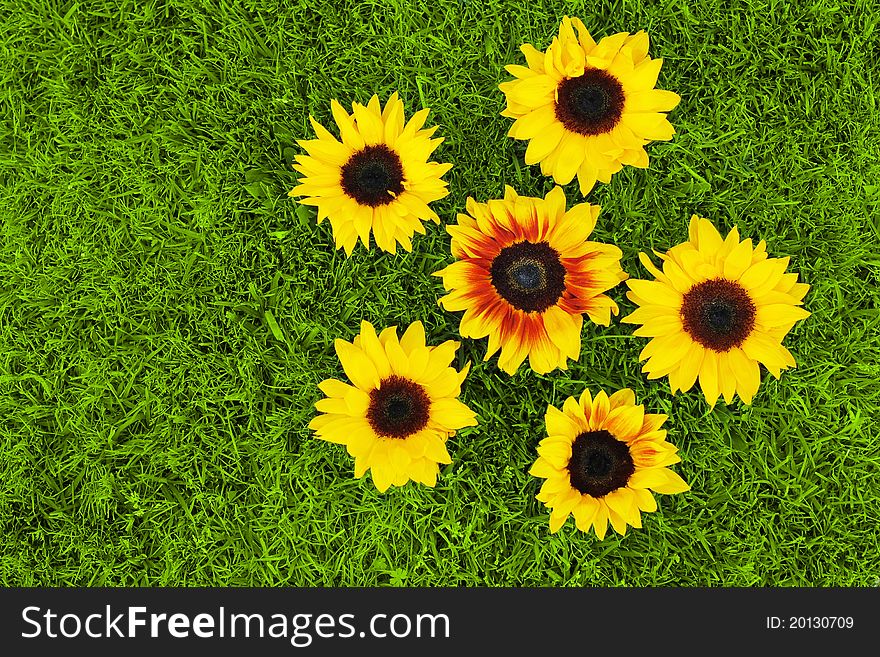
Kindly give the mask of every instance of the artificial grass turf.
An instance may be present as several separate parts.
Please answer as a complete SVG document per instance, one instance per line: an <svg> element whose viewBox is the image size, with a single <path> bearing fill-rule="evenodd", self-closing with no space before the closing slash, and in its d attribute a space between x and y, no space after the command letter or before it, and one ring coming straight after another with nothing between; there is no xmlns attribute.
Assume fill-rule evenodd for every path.
<svg viewBox="0 0 880 657"><path fill-rule="evenodd" d="M87 2L40 5L4 0L2 47L2 250L0 273L0 582L8 585L453 585L876 586L880 572L878 453L878 187L877 4L872 2L598 2L346 2ZM581 361L542 377L524 367L512 378L482 360L487 341L464 341L457 363L475 362L461 398L479 413L480 426L455 435L436 490L412 484L380 495L368 478L355 481L345 448L316 440L307 428L324 377L345 378L331 346L335 337L353 338L363 317L379 327L424 320L431 343L457 337L459 315L440 310L441 281L430 274L451 261L448 234L431 224L410 253L334 252L330 228L285 195L297 179L290 167L298 138L311 138L308 113L330 127L330 98L346 104L399 90L409 114L426 105L445 140L434 159L452 162L449 196L433 206L450 223L469 194L484 202L511 184L522 194L542 196L552 183L521 161L526 144L505 137L512 121L501 117L503 64L523 62L519 43L547 47L563 14L580 16L596 37L646 28L652 39L650 55L665 57L658 86L683 96L670 118L678 133L671 143L651 144L649 170L626 169L587 197L603 207L593 239L619 244L630 276L647 277L636 254L683 242L692 212L767 244L771 256L791 255L791 266L812 288L804 303L812 313L784 341L800 364L777 381L766 374L754 404L708 407L697 389L671 397L666 380L646 381L636 357L647 340L632 337L630 325L585 326ZM547 511L534 498L541 481L526 474L543 433L543 411L584 389L632 387L648 411L669 413L670 441L679 446L689 493L659 497L659 512L643 516L644 528L600 542L568 525L551 537ZM610 292L626 315L632 308L621 285ZM565 189L571 203L581 199L575 182Z"/></svg>

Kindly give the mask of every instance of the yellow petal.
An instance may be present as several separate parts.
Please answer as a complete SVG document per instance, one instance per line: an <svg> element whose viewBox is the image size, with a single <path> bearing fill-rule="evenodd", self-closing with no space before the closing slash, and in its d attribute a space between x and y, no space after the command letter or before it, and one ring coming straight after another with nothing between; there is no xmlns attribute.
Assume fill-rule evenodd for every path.
<svg viewBox="0 0 880 657"><path fill-rule="evenodd" d="M644 489L649 488L654 489L658 486L662 486L667 483L666 468L647 468L636 470L630 477L627 484L630 488L637 489Z"/></svg>
<svg viewBox="0 0 880 657"><path fill-rule="evenodd" d="M411 463L412 458L403 441L395 440L390 446L388 451L389 459L393 469L400 473L405 473Z"/></svg>
<svg viewBox="0 0 880 657"><path fill-rule="evenodd" d="M394 474L393 470L388 463L379 464L375 463L370 468L374 484L381 494L382 493L386 492L393 482Z"/></svg>
<svg viewBox="0 0 880 657"><path fill-rule="evenodd" d="M538 454L550 464L555 467L560 468L564 468L568 463L571 457L572 451L572 443L558 442L542 442L537 449Z"/></svg>
<svg viewBox="0 0 880 657"><path fill-rule="evenodd" d="M759 306L756 313L756 321L760 324L768 328L793 323L809 317L811 313L798 306L783 304L772 304Z"/></svg>
<svg viewBox="0 0 880 657"><path fill-rule="evenodd" d="M333 397L344 398L347 393L355 388L341 381L333 379L327 379L318 384L319 389L326 395L329 397Z"/></svg>
<svg viewBox="0 0 880 657"><path fill-rule="evenodd" d="M348 377L356 387L366 392L378 388L380 380L378 373L372 362L361 349L341 339L336 339L334 343L337 354L345 372Z"/></svg>
<svg viewBox="0 0 880 657"><path fill-rule="evenodd" d="M519 139L532 139L540 134L540 133L557 120L554 107L551 103L537 108L524 115L515 122L508 133L511 137Z"/></svg>
<svg viewBox="0 0 880 657"><path fill-rule="evenodd" d="M589 429L596 430L604 428L604 424L611 408L609 399L604 390L600 390L593 401L591 414L589 420Z"/></svg>
<svg viewBox="0 0 880 657"><path fill-rule="evenodd" d="M527 165L533 165L542 161L556 149L561 140L565 130L561 123L557 122L549 125L547 128L529 142L524 158Z"/></svg>
<svg viewBox="0 0 880 657"><path fill-rule="evenodd" d="M633 490L625 487L616 490L610 493L603 498L611 511L615 512L621 519L630 524L637 520L638 515L638 506L636 496Z"/></svg>
<svg viewBox="0 0 880 657"><path fill-rule="evenodd" d="M577 528L583 532L588 532L590 528L598 506L598 502L590 496L584 495L572 511Z"/></svg>
<svg viewBox="0 0 880 657"><path fill-rule="evenodd" d="M705 349L703 362L700 369L699 379L700 385L706 399L710 406L714 406L720 393L719 384L718 354L710 349Z"/></svg>
<svg viewBox="0 0 880 657"><path fill-rule="evenodd" d="M362 137L356 128L353 120L339 103L335 99L331 101L331 112L340 130L340 135L344 144L354 150L359 150L365 148L365 143Z"/></svg>
<svg viewBox="0 0 880 657"><path fill-rule="evenodd" d="M580 341L581 324L572 316L567 313L558 306L554 305L548 308L543 315L543 320L548 337L559 349L563 355L576 360L580 356L581 339Z"/></svg>
<svg viewBox="0 0 880 657"><path fill-rule="evenodd" d="M644 408L641 404L637 406L625 406L612 409L609 413L604 423L604 428L614 436L620 440L627 441L633 439L640 433L644 418Z"/></svg>
<svg viewBox="0 0 880 657"><path fill-rule="evenodd" d="M634 406L636 401L634 391L628 388L624 388L613 393L609 398L610 407L613 409L626 406Z"/></svg>
<svg viewBox="0 0 880 657"><path fill-rule="evenodd" d="M649 47L649 35L643 30L631 35L625 40L624 44L630 51L634 63L638 64L646 57Z"/></svg>
<svg viewBox="0 0 880 657"><path fill-rule="evenodd" d="M425 379L425 383L429 383L444 373L449 367L459 346L459 342L452 340L448 340L438 346L429 350L430 355Z"/></svg>
<svg viewBox="0 0 880 657"><path fill-rule="evenodd" d="M440 439L435 436L431 436L427 441L425 451L425 457L439 463L448 464L452 462L446 446Z"/></svg>
<svg viewBox="0 0 880 657"><path fill-rule="evenodd" d="M453 430L457 430L464 427L477 425L475 413L467 406L458 400L446 398L431 402L430 413L432 418L448 429Z"/></svg>
<svg viewBox="0 0 880 657"><path fill-rule="evenodd" d="M760 385L760 369L757 361L751 359L739 348L734 348L727 352L731 367L737 379L737 391L743 403L750 404Z"/></svg>
<svg viewBox="0 0 880 657"><path fill-rule="evenodd" d="M395 336L395 339L389 340L384 346L391 370L394 374L405 377L409 377L409 360Z"/></svg>
<svg viewBox="0 0 880 657"><path fill-rule="evenodd" d="M575 133L566 132L561 138L559 144L559 154L557 164L553 172L553 176L556 183L563 185L570 183L574 177L584 160L585 154L585 149L583 143L583 137Z"/></svg>
<svg viewBox="0 0 880 657"><path fill-rule="evenodd" d="M657 503L650 491L646 489L633 489L639 507L642 511L649 512L655 512L657 509Z"/></svg>
<svg viewBox="0 0 880 657"><path fill-rule="evenodd" d="M579 503L581 499L581 493L569 487L568 489L559 494L553 502L553 507L552 514L566 518Z"/></svg>
<svg viewBox="0 0 880 657"><path fill-rule="evenodd" d="M379 115L372 113L368 108L356 103L353 108L354 112L354 116L357 123L357 127L363 138L366 145L372 145L381 143L384 135L384 127Z"/></svg>
<svg viewBox="0 0 880 657"><path fill-rule="evenodd" d="M746 356L762 363L767 367L776 369L783 368L794 362L793 358L786 348L778 341L766 334L759 331L754 331L743 343L741 347Z"/></svg>
<svg viewBox="0 0 880 657"><path fill-rule="evenodd" d="M650 486L651 489L658 493L665 494L672 494L684 492L690 490L690 486L676 473L663 467L662 471L665 477L666 481L660 484Z"/></svg>
<svg viewBox="0 0 880 657"><path fill-rule="evenodd" d="M639 252L638 256L641 263L655 278L662 282L668 282L668 279L664 273L658 268L654 264L650 257L645 252Z"/></svg>
<svg viewBox="0 0 880 657"><path fill-rule="evenodd" d="M689 350L692 340L682 332L678 332L656 338L644 349L643 353L651 346L651 355L648 361L643 367L643 371L653 373L668 369L679 363Z"/></svg>
<svg viewBox="0 0 880 657"><path fill-rule="evenodd" d="M567 515L564 516L551 514L549 521L550 532L554 533L558 532L565 523L568 517Z"/></svg>
<svg viewBox="0 0 880 657"><path fill-rule="evenodd" d="M627 94L624 107L624 113L667 112L677 106L681 99L678 95L672 92L658 89L651 89L649 90Z"/></svg>
<svg viewBox="0 0 880 657"><path fill-rule="evenodd" d="M719 390L724 399L725 403L730 404L733 400L737 385L737 379L729 360L727 352L719 354L718 360L719 380Z"/></svg>
<svg viewBox="0 0 880 657"><path fill-rule="evenodd" d="M411 139L417 135L424 124L430 111L429 108L423 108L414 114L407 123L400 135L401 139Z"/></svg>
<svg viewBox="0 0 880 657"><path fill-rule="evenodd" d="M696 225L696 239L691 238L701 253L711 256L723 247L723 241L718 231L715 227L709 220L702 218L697 218Z"/></svg>
<svg viewBox="0 0 880 657"><path fill-rule="evenodd" d="M663 317L658 317L647 322L642 326L635 330L632 334L638 337L660 337L672 334L679 334L682 330L683 325L680 317L676 314Z"/></svg>
<svg viewBox="0 0 880 657"><path fill-rule="evenodd" d="M575 420L552 405L548 405L548 409L545 416L545 422L548 435L565 435L573 438L588 428L579 426Z"/></svg>
<svg viewBox="0 0 880 657"><path fill-rule="evenodd" d="M554 497L563 492L571 489L570 478L567 472L561 475L557 474L552 476L545 481L541 488L541 494L545 496L550 496Z"/></svg>
<svg viewBox="0 0 880 657"><path fill-rule="evenodd" d="M693 342L689 347L687 352L682 359L679 369L679 376L678 385L681 390L685 392L691 389L696 381L701 369L704 358L705 348L697 342Z"/></svg>
<svg viewBox="0 0 880 657"><path fill-rule="evenodd" d="M661 318L665 320L674 319L680 316L678 310L668 306L650 305L647 305L636 308L632 313L621 319L621 323L646 324L652 320Z"/></svg>
<svg viewBox="0 0 880 657"><path fill-rule="evenodd" d="M666 114L656 113L624 113L621 117L621 123L631 130L636 136L644 138L651 138L646 135L654 133L666 120Z"/></svg>
<svg viewBox="0 0 880 657"><path fill-rule="evenodd" d="M342 415L350 415L348 407L344 399L334 398L325 398L317 401L314 405L317 411L324 413Z"/></svg>
<svg viewBox="0 0 880 657"><path fill-rule="evenodd" d="M625 282L629 288L642 299L650 300L651 304L663 305L680 310L682 303L682 295L670 286L656 281L649 281L637 279L630 279Z"/></svg>
<svg viewBox="0 0 880 657"><path fill-rule="evenodd" d="M408 365L409 373L409 377L416 381L421 381L426 375L426 369L428 365L430 357L430 353L426 347L416 347L410 352Z"/></svg>
<svg viewBox="0 0 880 657"><path fill-rule="evenodd" d="M646 59L641 62L627 78L624 82L625 89L629 92L647 91L655 86L663 60L661 57L656 59Z"/></svg>
<svg viewBox="0 0 880 657"><path fill-rule="evenodd" d="M509 100L528 108L535 108L552 101L552 94L555 90L557 86L557 82L551 76L539 74L528 78L516 81L515 84L508 88L506 95Z"/></svg>
<svg viewBox="0 0 880 657"><path fill-rule="evenodd" d="M543 458L539 457L531 467L529 471L529 474L536 477L545 478L555 477L560 475L559 469L555 468L550 462Z"/></svg>
<svg viewBox="0 0 880 657"><path fill-rule="evenodd" d="M679 292L683 294L690 290L696 282L692 276L686 270L670 258L663 263L663 271L670 281L671 285Z"/></svg>
<svg viewBox="0 0 880 657"><path fill-rule="evenodd" d="M369 249L369 238L373 222L373 208L363 206L359 206L354 214L353 223L355 230L364 245Z"/></svg>
<svg viewBox="0 0 880 657"><path fill-rule="evenodd" d="M424 327L421 321L417 320L411 324L406 330L400 340L400 344L405 354L409 356L417 348L424 348L426 344Z"/></svg>
<svg viewBox="0 0 880 657"><path fill-rule="evenodd" d="M375 367L380 380L386 378L392 374L391 367L384 349L380 342L373 326L368 321L362 321L361 325L360 342L360 347Z"/></svg>
<svg viewBox="0 0 880 657"><path fill-rule="evenodd" d="M738 280L751 264L751 259L753 251L750 238L742 242L732 250L725 260L723 271L724 276L731 280Z"/></svg>
<svg viewBox="0 0 880 657"><path fill-rule="evenodd" d="M588 194L594 187L598 178L598 169L595 164L589 160L588 154L577 173L579 188L582 195Z"/></svg>
<svg viewBox="0 0 880 657"><path fill-rule="evenodd" d="M431 438L430 431L423 430L407 437L401 442L409 454L410 458L414 461L420 461L424 455L428 444Z"/></svg>
<svg viewBox="0 0 880 657"><path fill-rule="evenodd" d="M417 459L411 467L411 475L413 479L429 487L435 487L439 468L437 464L427 459Z"/></svg>
<svg viewBox="0 0 880 657"><path fill-rule="evenodd" d="M609 517L608 508L604 502L598 501L595 515L593 519L593 525L598 539L603 540L606 534Z"/></svg>
<svg viewBox="0 0 880 657"><path fill-rule="evenodd" d="M562 187L557 185L544 197L544 210L547 216L550 220L551 224L561 219L566 212L566 198L565 193Z"/></svg>
<svg viewBox="0 0 880 657"><path fill-rule="evenodd" d="M526 58L529 68L539 73L544 73L544 54L530 44L524 44L520 46L520 48Z"/></svg>
<svg viewBox="0 0 880 657"><path fill-rule="evenodd" d="M523 79L534 77L537 73L530 68L519 65L505 65L505 70L516 78Z"/></svg>
<svg viewBox="0 0 880 657"><path fill-rule="evenodd" d="M750 292L753 297L759 297L774 288L782 278L789 261L787 258L769 258L751 265L740 277L739 282Z"/></svg>

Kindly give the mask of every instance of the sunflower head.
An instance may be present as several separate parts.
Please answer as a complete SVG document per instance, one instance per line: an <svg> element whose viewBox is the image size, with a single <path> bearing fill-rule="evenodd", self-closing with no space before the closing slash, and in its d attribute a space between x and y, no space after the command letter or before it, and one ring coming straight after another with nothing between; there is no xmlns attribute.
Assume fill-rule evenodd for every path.
<svg viewBox="0 0 880 657"><path fill-rule="evenodd" d="M516 119L508 134L514 138L530 141L524 157L527 164L540 163L542 173L553 177L558 184L568 184L577 175L582 194L588 193L598 180L605 183L626 164L646 169L649 160L643 146L654 140L670 140L675 132L665 115L680 102L679 96L672 92L654 89L663 60L647 57L649 38L645 32L614 34L596 43L578 18L564 17L557 35L544 53L529 44L521 46L528 66L508 65L505 69L516 78L498 85L506 96L507 106L501 115Z"/></svg>
<svg viewBox="0 0 880 657"><path fill-rule="evenodd" d="M557 186L543 198L519 196L507 186L505 198L481 204L468 197L466 214L458 214L458 224L447 226L456 262L438 272L448 293L438 301L448 311L464 311L459 330L464 337L477 338L488 337L487 360L500 349L499 368L512 375L528 356L531 368L540 373L567 367L567 359L579 359L583 313L597 324L609 325L611 313L618 314L618 308L614 301L602 293L627 278L620 266L621 251L617 247L588 240L601 208L585 203L577 205L566 211L565 193Z"/></svg>
<svg viewBox="0 0 880 657"><path fill-rule="evenodd" d="M556 533L572 514L578 529L588 533L592 527L600 540L604 538L609 521L617 533L625 535L627 525L641 528L640 511L653 512L658 507L650 491L669 494L687 491L689 487L679 475L666 467L680 461L676 447L666 441L666 430L661 428L668 416L645 413L643 405L636 405L633 390L623 389L609 396L601 390L594 399L588 389L583 392L579 400L569 396L561 411L550 404L546 416L547 437L540 442L538 449L539 456L529 471L531 475L546 479L536 498L550 508L550 531Z"/></svg>
<svg viewBox="0 0 880 657"><path fill-rule="evenodd" d="M354 457L354 474L358 479L371 469L374 484L382 493L392 485L402 486L411 479L431 487L435 485L440 463L451 463L445 442L460 428L477 425L474 413L457 399L469 366L459 371L450 366L459 344L449 340L435 347L426 345L424 329L420 321L411 324L399 340L395 327L386 328L378 336L371 324L365 321L361 325L361 333L350 343L340 339L335 340L336 353L351 384L333 379L324 380L318 387L328 396L315 404L319 413L309 425L320 439L345 445L350 455Z"/></svg>
<svg viewBox="0 0 880 657"><path fill-rule="evenodd" d="M640 259L655 280L628 280L628 298L640 307L621 321L642 325L633 334L651 339L640 354L640 360L648 359L643 368L650 379L668 376L672 392L689 390L698 380L707 401L713 406L720 395L730 404L736 394L748 405L759 388L761 363L777 378L782 370L796 365L794 358L781 342L796 322L811 314L799 306L810 287L798 281L798 273L785 273L790 258L768 258L764 240L753 247L751 239L740 241L736 226L723 238L709 220L694 215L690 221L689 240L659 255L663 268L657 268L646 254L640 252Z"/></svg>
<svg viewBox="0 0 880 657"><path fill-rule="evenodd" d="M437 128L423 129L429 110L420 110L405 124L403 103L394 92L383 109L375 94L366 106L355 102L350 116L336 100L331 101L331 110L340 132L340 141L310 116L317 139L298 142L308 155L297 155L294 167L303 177L289 195L303 197L300 203L316 206L318 223L327 217L331 224L337 249L342 248L350 256L359 238L368 249L371 231L379 249L394 253L398 242L409 252L414 232L426 233L422 222L429 219L439 224L439 218L428 204L447 195L446 183L441 178L453 165L427 161L431 154L443 140L430 138Z"/></svg>

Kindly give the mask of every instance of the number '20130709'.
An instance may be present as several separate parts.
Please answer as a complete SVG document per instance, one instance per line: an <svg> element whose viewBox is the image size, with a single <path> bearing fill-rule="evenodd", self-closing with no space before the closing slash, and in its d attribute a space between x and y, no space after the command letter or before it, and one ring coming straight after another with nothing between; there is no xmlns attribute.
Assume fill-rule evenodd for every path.
<svg viewBox="0 0 880 657"><path fill-rule="evenodd" d="M794 616L783 618L775 616L768 616L766 619L766 625L767 629L852 629L854 625L854 621L853 617L814 616L810 617Z"/></svg>

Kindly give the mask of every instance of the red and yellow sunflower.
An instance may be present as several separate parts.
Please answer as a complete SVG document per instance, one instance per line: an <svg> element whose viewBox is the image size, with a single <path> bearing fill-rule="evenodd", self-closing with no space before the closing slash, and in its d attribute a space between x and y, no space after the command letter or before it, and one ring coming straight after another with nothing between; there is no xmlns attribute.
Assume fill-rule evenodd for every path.
<svg viewBox="0 0 880 657"><path fill-rule="evenodd" d="M620 267L621 252L618 247L588 240L600 210L599 206L582 203L567 210L564 192L557 186L543 198L520 196L508 186L504 198L481 203L467 198L467 214L458 214L458 225L449 225L452 254L459 260L434 274L441 277L448 293L438 301L448 311L465 311L460 324L460 335L471 338L488 337L487 360L500 349L499 368L512 375L528 356L530 367L539 373L567 367L567 359L579 358L584 313L596 324L608 326L612 314L618 314L618 305L604 293L628 277Z"/></svg>

